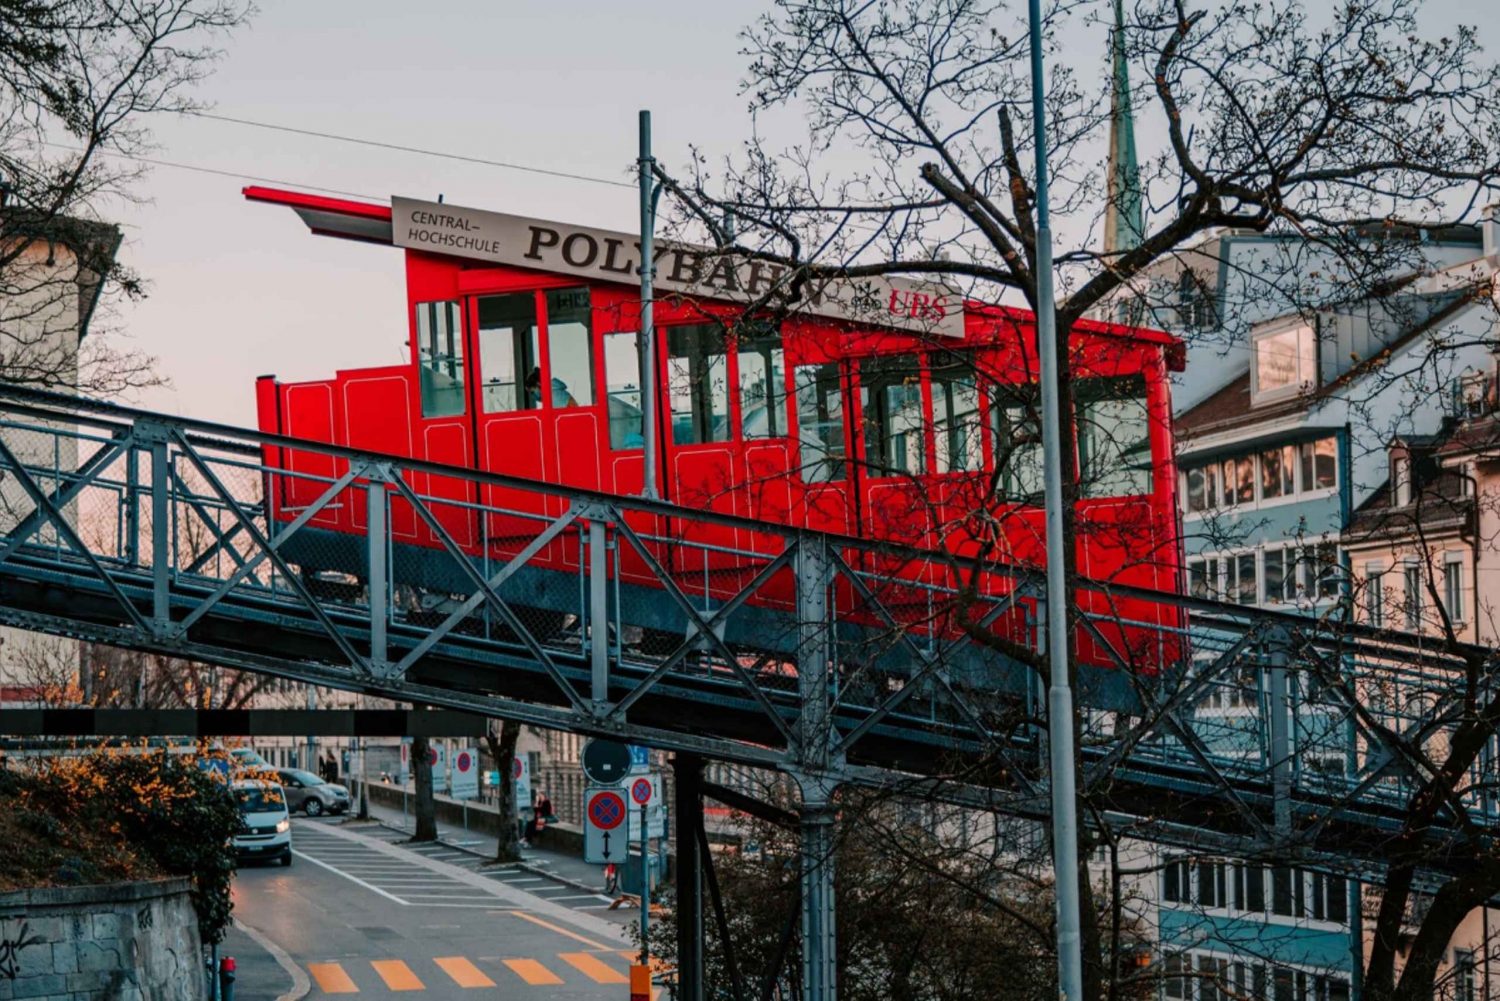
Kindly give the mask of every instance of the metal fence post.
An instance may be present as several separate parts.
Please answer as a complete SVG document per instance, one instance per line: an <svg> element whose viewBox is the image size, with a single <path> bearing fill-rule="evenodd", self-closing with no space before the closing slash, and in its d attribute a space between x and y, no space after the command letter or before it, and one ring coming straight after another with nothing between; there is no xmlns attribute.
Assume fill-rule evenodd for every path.
<svg viewBox="0 0 1500 1001"><path fill-rule="evenodd" d="M370 622L370 661L372 670L382 674L387 663L387 632L389 612L387 597L387 582L388 578L386 529L388 497L384 471L371 468L367 485L367 504L368 598Z"/></svg>

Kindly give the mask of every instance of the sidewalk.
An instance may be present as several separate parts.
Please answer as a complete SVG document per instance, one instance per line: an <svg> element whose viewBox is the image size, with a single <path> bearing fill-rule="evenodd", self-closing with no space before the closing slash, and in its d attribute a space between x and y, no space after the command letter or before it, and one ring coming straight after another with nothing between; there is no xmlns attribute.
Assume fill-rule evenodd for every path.
<svg viewBox="0 0 1500 1001"><path fill-rule="evenodd" d="M602 866L585 863L578 857L540 848L522 848L523 866L536 869L541 874L550 875L587 888L591 892L603 893L603 879ZM476 831L465 831L462 826L439 821L436 826L441 840L493 859L497 846L497 840L494 836ZM403 817L399 809L371 803L369 809L371 819L396 827L410 830L414 822L410 812Z"/></svg>
<svg viewBox="0 0 1500 1001"><path fill-rule="evenodd" d="M276 1001L284 997L301 997L307 993L305 987L299 995L293 978L268 951L253 939L242 927L231 924L220 946L220 956L234 957L236 964L235 994L237 1001Z"/></svg>

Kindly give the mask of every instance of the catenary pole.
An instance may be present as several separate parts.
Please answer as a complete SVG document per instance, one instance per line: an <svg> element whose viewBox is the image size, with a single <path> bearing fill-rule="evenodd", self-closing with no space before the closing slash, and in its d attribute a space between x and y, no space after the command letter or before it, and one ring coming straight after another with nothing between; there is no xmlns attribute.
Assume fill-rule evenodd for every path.
<svg viewBox="0 0 1500 1001"><path fill-rule="evenodd" d="M654 161L651 150L651 112L643 109L639 114L639 155L640 237L640 328L639 333L642 427L644 458L644 476L642 496L648 499L657 499L657 439L654 325L653 318L654 240L655 208L653 167Z"/></svg>
<svg viewBox="0 0 1500 1001"><path fill-rule="evenodd" d="M1044 493L1047 564L1047 641L1050 681L1048 697L1051 793L1060 997L1065 1001L1082 1001L1082 976L1073 709L1068 666L1069 644L1062 525L1062 442L1058 382L1058 356L1049 211L1040 0L1029 0L1030 46L1036 167L1036 327L1041 383L1043 448L1045 460Z"/></svg>

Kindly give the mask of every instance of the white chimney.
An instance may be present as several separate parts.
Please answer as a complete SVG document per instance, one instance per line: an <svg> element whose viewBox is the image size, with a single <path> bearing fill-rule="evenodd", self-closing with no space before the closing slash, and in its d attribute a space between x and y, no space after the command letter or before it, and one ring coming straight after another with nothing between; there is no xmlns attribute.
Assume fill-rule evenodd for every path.
<svg viewBox="0 0 1500 1001"><path fill-rule="evenodd" d="M1493 259L1500 255L1500 202L1486 206L1481 222L1483 249L1484 256Z"/></svg>

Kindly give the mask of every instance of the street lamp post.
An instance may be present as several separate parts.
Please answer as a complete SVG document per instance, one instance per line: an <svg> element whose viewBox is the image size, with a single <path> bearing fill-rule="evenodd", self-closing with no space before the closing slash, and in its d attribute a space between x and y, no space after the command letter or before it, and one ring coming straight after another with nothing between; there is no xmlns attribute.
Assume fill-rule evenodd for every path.
<svg viewBox="0 0 1500 1001"><path fill-rule="evenodd" d="M1057 378L1058 358L1049 211L1040 0L1029 0L1030 46L1036 167L1036 328L1041 382L1047 572L1047 640L1050 681L1048 697L1050 766L1059 979L1061 1001L1082 1001L1081 927L1078 875L1078 839L1074 763L1073 702L1068 669L1069 640L1062 526L1062 440Z"/></svg>

